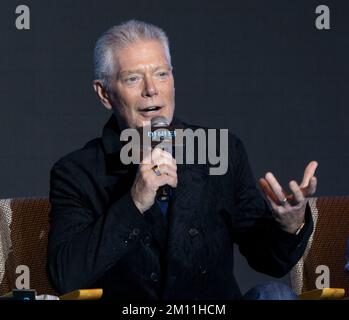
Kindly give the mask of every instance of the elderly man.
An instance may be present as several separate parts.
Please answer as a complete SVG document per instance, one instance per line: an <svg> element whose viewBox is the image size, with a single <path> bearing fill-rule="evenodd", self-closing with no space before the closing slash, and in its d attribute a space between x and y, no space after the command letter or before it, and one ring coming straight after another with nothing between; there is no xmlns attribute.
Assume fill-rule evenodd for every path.
<svg viewBox="0 0 349 320"><path fill-rule="evenodd" d="M122 129L137 128L157 116L163 116L173 125L180 124L186 128L198 128L174 118L175 100L174 80L167 37L158 27L142 22L132 20L110 29L97 42L95 49L95 73L94 88L102 104L114 113L104 127L102 137L88 142L83 148L60 159L52 168L50 198L52 206L48 253L48 263L51 279L57 290L62 293L80 288L103 287L105 298L150 300L157 299L238 299L242 297L234 276L233 243L237 244L249 263L255 270L277 277L285 275L302 256L313 227L306 197L313 194L316 188L315 170L318 163L312 161L305 170L303 182L299 185L294 181L290 182L291 196L286 195L273 174L269 172L261 181L267 200L263 198L256 186L242 142L235 135L229 135L229 166L225 175L209 176L206 164L177 164L170 153L157 148L152 151L150 157L137 164L124 165L120 159L120 151L123 145L120 136ZM157 190L165 184L173 190L169 203L159 203L156 199ZM259 292L246 297L277 297L285 287L271 284L267 296ZM281 298L293 296L282 293Z"/></svg>

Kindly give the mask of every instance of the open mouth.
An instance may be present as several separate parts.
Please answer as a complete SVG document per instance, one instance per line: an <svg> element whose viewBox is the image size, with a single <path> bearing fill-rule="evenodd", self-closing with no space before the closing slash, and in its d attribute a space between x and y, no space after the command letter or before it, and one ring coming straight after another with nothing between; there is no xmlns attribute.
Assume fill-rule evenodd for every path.
<svg viewBox="0 0 349 320"><path fill-rule="evenodd" d="M140 109L141 112L150 113L155 112L161 109L163 107L159 106L151 106L144 108Z"/></svg>

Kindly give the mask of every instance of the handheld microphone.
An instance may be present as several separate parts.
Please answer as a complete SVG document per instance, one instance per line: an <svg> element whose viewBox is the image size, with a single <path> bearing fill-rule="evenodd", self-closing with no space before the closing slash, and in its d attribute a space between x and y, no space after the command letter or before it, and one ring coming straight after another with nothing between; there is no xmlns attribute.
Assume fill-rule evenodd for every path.
<svg viewBox="0 0 349 320"><path fill-rule="evenodd" d="M165 117L161 116L153 117L151 121L152 132L151 139L152 143L152 147L156 147L160 143L162 143L161 149L168 152L173 156L172 147L172 138L174 133L170 130L168 121ZM160 187L157 191L156 199L159 201L169 201L171 191L171 187L169 185L165 185Z"/></svg>

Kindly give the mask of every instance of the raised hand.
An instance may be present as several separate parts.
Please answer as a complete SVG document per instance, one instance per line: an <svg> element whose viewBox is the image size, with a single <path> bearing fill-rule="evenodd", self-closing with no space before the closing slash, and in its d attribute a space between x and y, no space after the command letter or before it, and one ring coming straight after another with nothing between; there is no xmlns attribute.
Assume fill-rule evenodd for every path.
<svg viewBox="0 0 349 320"><path fill-rule="evenodd" d="M316 161L312 161L307 166L304 172L302 183L299 186L295 180L289 181L289 186L293 194L287 194L280 185L274 175L270 172L266 173L265 178L261 178L259 182L262 189L270 203L276 220L280 225L283 230L292 233L296 233L304 224L304 218L307 199L305 198L312 196L316 191L317 183L317 179L314 175L318 164Z"/></svg>

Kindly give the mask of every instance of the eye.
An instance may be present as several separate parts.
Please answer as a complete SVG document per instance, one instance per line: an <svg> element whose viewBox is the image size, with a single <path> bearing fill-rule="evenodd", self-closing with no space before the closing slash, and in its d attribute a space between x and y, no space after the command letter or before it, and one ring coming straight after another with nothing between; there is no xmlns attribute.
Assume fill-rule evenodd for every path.
<svg viewBox="0 0 349 320"><path fill-rule="evenodd" d="M133 84L140 80L140 77L135 75L131 75L133 76L130 76L124 79L124 82L127 84Z"/></svg>
<svg viewBox="0 0 349 320"><path fill-rule="evenodd" d="M167 79L165 78L169 77L170 73L169 71L160 71L156 73L156 77L160 78L161 79Z"/></svg>

